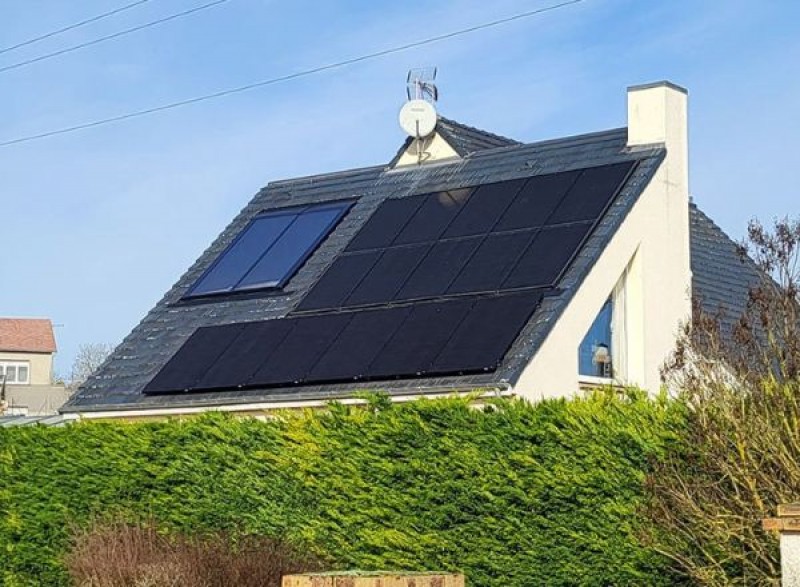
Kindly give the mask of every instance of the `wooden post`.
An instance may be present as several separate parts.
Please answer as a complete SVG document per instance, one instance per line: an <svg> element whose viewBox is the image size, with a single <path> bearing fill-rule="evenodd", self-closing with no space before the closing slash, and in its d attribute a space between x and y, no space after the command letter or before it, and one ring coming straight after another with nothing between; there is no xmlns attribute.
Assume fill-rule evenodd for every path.
<svg viewBox="0 0 800 587"><path fill-rule="evenodd" d="M768 531L775 531L780 532L781 579L782 587L800 587L800 503L778 505L777 518L763 519L763 528Z"/></svg>
<svg viewBox="0 0 800 587"><path fill-rule="evenodd" d="M439 573L370 572L363 571L351 571L338 573L313 573L297 575L288 575L283 577L282 587L465 587L464 576L459 574Z"/></svg>

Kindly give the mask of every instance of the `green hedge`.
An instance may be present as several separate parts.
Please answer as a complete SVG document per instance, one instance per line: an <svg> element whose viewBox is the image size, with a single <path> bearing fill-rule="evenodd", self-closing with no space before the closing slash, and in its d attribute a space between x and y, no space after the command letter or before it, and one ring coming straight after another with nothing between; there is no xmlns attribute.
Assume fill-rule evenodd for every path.
<svg viewBox="0 0 800 587"><path fill-rule="evenodd" d="M153 423L85 423L62 428L39 427L0 429L0 577L7 586L68 584L60 562L71 528L105 516L156 520L167 529L200 532L222 529L286 537L309 545L341 568L462 569L473 586L590 585L671 584L666 562L638 540L644 477L649 463L668 449L683 421L679 408L665 400L649 400L637 393L623 399L599 392L585 399L537 403L501 402L479 411L462 400L422 401L393 406L376 397L368 409L333 405L328 412L297 414L269 423L211 415L188 420Z"/></svg>

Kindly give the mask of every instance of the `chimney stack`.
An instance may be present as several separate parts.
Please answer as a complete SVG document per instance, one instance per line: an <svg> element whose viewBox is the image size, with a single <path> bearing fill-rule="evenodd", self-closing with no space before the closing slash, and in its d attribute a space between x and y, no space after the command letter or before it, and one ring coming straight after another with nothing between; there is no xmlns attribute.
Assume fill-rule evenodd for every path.
<svg viewBox="0 0 800 587"><path fill-rule="evenodd" d="M666 179L672 189L677 189L684 193L688 202L688 121L687 112L688 90L668 81L657 82L629 87L627 92L628 130L628 147L661 143L667 148L667 157L664 163L666 170Z"/></svg>

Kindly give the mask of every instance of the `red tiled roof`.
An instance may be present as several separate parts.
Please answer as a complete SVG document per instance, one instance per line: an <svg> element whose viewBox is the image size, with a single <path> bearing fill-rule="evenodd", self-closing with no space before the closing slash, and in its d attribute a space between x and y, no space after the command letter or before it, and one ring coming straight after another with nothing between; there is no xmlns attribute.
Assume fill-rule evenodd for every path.
<svg viewBox="0 0 800 587"><path fill-rule="evenodd" d="M56 351L56 345L51 321L47 319L7 318L0 318L0 351L31 352L51 353Z"/></svg>

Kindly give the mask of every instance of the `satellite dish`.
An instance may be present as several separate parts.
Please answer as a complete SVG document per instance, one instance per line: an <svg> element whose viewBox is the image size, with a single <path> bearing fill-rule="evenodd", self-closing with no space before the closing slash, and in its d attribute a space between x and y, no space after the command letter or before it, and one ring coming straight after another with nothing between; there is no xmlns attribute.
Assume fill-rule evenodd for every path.
<svg viewBox="0 0 800 587"><path fill-rule="evenodd" d="M421 99L415 99L407 102L402 108L399 115L399 120L401 128L410 136L416 138L420 138L428 136L434 131L437 120L437 114L433 105L428 101Z"/></svg>

